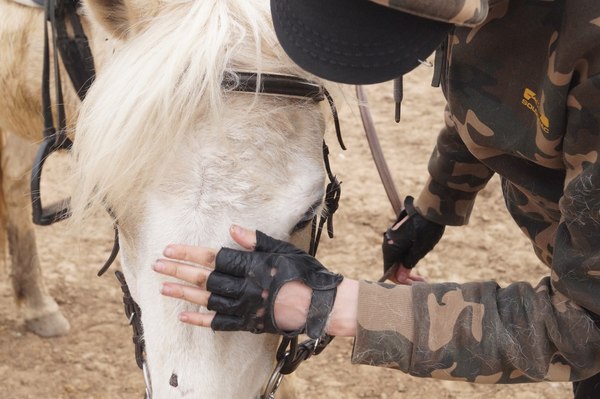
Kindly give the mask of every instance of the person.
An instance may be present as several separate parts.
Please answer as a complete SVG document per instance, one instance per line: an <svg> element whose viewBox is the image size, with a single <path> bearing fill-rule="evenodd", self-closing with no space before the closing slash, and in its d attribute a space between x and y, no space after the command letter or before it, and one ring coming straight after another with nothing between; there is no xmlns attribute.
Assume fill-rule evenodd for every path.
<svg viewBox="0 0 600 399"><path fill-rule="evenodd" d="M384 267L393 282L411 282L411 268L438 242L446 226L466 225L477 195L495 173L500 176L506 205L515 222L530 240L539 259L549 267L549 274L536 285L518 281L502 288L495 282L393 284L356 281L330 272L316 260L291 245L238 226L232 227L231 236L245 251L171 245L154 267L156 271L194 284L164 283L162 294L209 307L210 313L182 313L182 321L219 330L242 330L290 335L306 332L312 338L327 334L356 337L351 362L395 368L415 376L485 383L512 383L573 380L575 398L600 398L600 230L600 3L594 0L459 0L271 0L273 23L282 47L299 66L325 79L351 84L381 83L407 73L438 48L437 71L447 103L445 121L429 163L429 180L417 199L407 198L405 211L383 237ZM190 266L189 261L209 268Z"/></svg>

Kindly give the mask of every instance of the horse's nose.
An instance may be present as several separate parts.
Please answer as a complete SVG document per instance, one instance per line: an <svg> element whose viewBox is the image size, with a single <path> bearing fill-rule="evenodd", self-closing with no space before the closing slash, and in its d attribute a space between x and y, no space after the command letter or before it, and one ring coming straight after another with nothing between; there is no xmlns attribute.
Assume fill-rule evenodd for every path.
<svg viewBox="0 0 600 399"><path fill-rule="evenodd" d="M178 378L176 374L174 373L173 373L170 378L169 383L172 387L177 387L178 385Z"/></svg>

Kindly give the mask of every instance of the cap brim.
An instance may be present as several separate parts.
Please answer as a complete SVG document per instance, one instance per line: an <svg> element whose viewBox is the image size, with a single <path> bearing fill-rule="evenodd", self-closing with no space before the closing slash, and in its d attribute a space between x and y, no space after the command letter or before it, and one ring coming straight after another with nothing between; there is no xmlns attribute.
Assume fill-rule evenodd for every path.
<svg viewBox="0 0 600 399"><path fill-rule="evenodd" d="M420 60L425 60L439 45L447 35L451 25L415 16L382 6L366 0L271 0L271 10L275 31L282 47L291 59L301 67L311 73L324 79L347 84L371 84L391 80L404 74L418 66Z"/></svg>

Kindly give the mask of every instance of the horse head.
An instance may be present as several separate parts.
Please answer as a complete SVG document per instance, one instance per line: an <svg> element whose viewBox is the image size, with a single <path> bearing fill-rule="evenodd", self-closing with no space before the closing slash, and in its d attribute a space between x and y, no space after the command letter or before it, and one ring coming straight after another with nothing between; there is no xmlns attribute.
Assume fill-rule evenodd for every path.
<svg viewBox="0 0 600 399"><path fill-rule="evenodd" d="M322 107L315 96L267 94L245 87L245 72L256 73L261 87L261 73L299 77L301 84L316 80L293 64L280 49L271 25L268 0L176 0L87 0L89 14L121 43L111 58L101 68L81 108L74 149L76 191L72 201L74 221L81 224L95 205L110 209L120 232L121 265L132 296L141 308L147 365L155 398L255 398L271 373L278 337L213 331L182 324L176 315L191 307L158 294L163 278L152 271L151 266L170 242L214 247L235 246L227 232L233 223L261 230L270 235L307 248L311 219L322 210L326 176L322 148L325 120Z"/></svg>

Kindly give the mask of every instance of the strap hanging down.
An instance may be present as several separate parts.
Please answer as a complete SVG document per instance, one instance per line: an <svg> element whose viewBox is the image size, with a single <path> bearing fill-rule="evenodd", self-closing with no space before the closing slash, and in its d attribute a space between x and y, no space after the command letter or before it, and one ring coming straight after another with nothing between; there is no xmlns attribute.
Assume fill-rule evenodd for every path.
<svg viewBox="0 0 600 399"><path fill-rule="evenodd" d="M363 125L374 161L379 175L391 205L396 216L402 212L403 208L403 204L386 161L381 147L369 108L366 95L362 86L356 86L356 94L359 101L359 109Z"/></svg>
<svg viewBox="0 0 600 399"><path fill-rule="evenodd" d="M66 131L66 118L60 73L59 52L62 58L63 63L80 98L83 99L95 74L92 55L84 32L77 14L78 1L74 0L65 1L49 0L46 5L44 24L44 56L42 76L42 102L44 121L43 140L39 148L32 168L31 185L32 218L34 223L40 225L49 225L55 222L68 218L70 215L68 198L48 206L44 207L41 198L41 177L44 163L51 154L57 151L70 149L73 143L68 137ZM53 119L53 110L50 91L50 71L51 67L50 54L50 38L48 21L52 29L53 66L55 87L55 99L58 121L58 130ZM65 19L68 17L74 33L73 39L68 35Z"/></svg>

